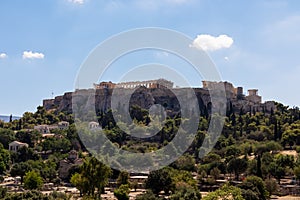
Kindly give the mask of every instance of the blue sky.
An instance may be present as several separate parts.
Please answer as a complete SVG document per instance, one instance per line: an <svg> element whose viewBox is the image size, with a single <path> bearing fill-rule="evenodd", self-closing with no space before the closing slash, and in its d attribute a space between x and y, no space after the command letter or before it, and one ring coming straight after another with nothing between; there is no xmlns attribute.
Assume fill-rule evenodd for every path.
<svg viewBox="0 0 300 200"><path fill-rule="evenodd" d="M208 49L208 53L217 66L223 80L231 81L235 86L242 86L246 89L251 88L258 88L264 100L275 100L291 106L300 105L300 93L298 87L300 71L300 5L299 1L259 0L248 1L200 0L111 0L46 0L40 1L28 0L24 1L4 0L0 2L0 71L0 90L1 94L0 103L0 114L8 114L21 115L26 111L35 111L36 107L42 103L42 99L50 98L52 91L55 96L74 89L74 82L80 66L92 49L107 38L120 32L135 28L148 27L159 27L171 29L181 32L194 39L201 35L208 35L214 39L223 34L232 39L233 43L212 50ZM172 59L172 56L150 53L154 62L163 62ZM191 77L192 85L201 86L201 80ZM116 66L116 71L120 70L125 63L120 63ZM106 76L114 81L114 77Z"/></svg>

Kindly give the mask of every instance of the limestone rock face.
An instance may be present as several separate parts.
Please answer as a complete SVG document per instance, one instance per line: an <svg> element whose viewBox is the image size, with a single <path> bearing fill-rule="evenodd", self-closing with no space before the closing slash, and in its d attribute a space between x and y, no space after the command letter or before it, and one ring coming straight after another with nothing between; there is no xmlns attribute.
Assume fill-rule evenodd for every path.
<svg viewBox="0 0 300 200"><path fill-rule="evenodd" d="M177 97L184 99L188 105L192 100L192 96L186 88L174 88L171 90L167 88L148 88L142 87L134 89L116 89L118 90L104 88L102 89L81 89L74 92L68 92L61 96L58 96L53 99L47 99L43 101L43 105L46 110L50 110L54 109L58 112L62 111L68 113L72 113L72 103L75 110L87 114L88 111L94 110L97 112L101 111L105 112L111 108L112 96L113 92L119 98L117 108L121 110L128 99L130 106L136 105L147 110L154 104L159 104L163 106L170 115L180 112L180 104ZM272 109L274 112L276 108L274 102L270 101L263 103L255 103L245 98L239 99L235 98L231 98L227 96L226 105L227 112L233 112L238 113L242 110L245 112L262 112L270 113ZM198 100L199 110L202 115L209 114L211 107L211 98L210 93L207 89L199 88L192 88ZM191 110L193 110L192 105L196 105L191 103Z"/></svg>

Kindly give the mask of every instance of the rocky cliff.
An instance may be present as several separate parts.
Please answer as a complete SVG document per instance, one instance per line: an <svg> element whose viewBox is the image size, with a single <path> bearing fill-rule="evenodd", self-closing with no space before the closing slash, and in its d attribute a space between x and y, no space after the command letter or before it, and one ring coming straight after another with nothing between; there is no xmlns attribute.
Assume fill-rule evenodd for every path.
<svg viewBox="0 0 300 200"><path fill-rule="evenodd" d="M104 112L110 109L111 105L113 89L89 89L87 90L77 90L74 92L68 92L61 96L58 96L53 99L49 99L43 100L43 105L46 110L55 110L58 112L72 113L72 98L76 98L76 102L81 101L81 108L82 112L92 109L91 106L95 105L95 110ZM187 95L185 99L189 102L189 97L184 88L177 88L172 90L175 91L176 95L170 90L166 88L148 88L142 87L135 90L129 98L130 100L130 106L137 105L148 110L154 104L161 104L165 109L171 113L176 113L180 111L180 105L176 96L181 95ZM248 112L264 112L269 113L273 110L275 110L275 106L274 102L254 103L244 98L237 99L235 98L227 98L227 112L233 112L238 113L242 111L245 113ZM202 115L206 115L209 113L211 106L211 98L208 90L201 88L192 88L197 98L200 111ZM125 89L123 89L124 95L121 90L119 88L118 93L119 98L125 98L126 94ZM122 103L122 100L118 101ZM123 105L119 105L121 108Z"/></svg>

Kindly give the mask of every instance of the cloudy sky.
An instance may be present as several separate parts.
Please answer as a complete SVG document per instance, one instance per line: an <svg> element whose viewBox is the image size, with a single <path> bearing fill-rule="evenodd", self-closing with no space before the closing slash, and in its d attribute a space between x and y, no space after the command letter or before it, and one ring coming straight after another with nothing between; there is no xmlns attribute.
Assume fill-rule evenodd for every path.
<svg viewBox="0 0 300 200"><path fill-rule="evenodd" d="M80 66L94 48L100 43L111 36L130 29L146 27L158 27L176 30L193 39L192 45L206 50L218 69L223 80L230 81L236 86L242 86L246 89L251 88L258 88L264 100L275 100L291 106L300 105L300 93L298 88L300 79L300 5L299 1L261 0L246 1L198 0L130 0L126 1L116 0L47 0L39 1L29 0L23 1L5 0L0 2L0 17L1 21L0 42L0 81L1 87L0 114L8 114L21 115L26 111L35 111L36 107L42 103L42 99L51 98L52 94L59 95L74 89L74 82ZM126 66L151 62L175 65L174 57L165 52L153 52L149 51L130 55L116 64L111 72L125 72ZM188 78L193 86L201 86L201 80L191 74ZM109 72L105 79L115 81L119 80ZM188 70L178 61L176 66L180 72L180 67Z"/></svg>

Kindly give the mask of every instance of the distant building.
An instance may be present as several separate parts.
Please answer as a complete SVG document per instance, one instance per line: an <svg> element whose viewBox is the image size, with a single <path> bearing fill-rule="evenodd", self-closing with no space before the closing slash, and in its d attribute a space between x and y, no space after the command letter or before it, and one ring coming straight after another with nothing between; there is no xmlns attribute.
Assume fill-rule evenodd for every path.
<svg viewBox="0 0 300 200"><path fill-rule="evenodd" d="M111 82L111 81L107 82L102 82L98 84L94 84L94 88L96 89L100 89L109 88L107 89L115 88L116 84Z"/></svg>
<svg viewBox="0 0 300 200"><path fill-rule="evenodd" d="M112 83L111 81L107 82L102 82L98 84L94 84L94 88L96 89L100 89L109 88L107 89L116 88L122 88L133 89L137 87L156 88L173 88L173 82L161 78L161 79L152 80L142 81L133 81L117 83Z"/></svg>
<svg viewBox="0 0 300 200"><path fill-rule="evenodd" d="M36 130L40 132L42 134L50 134L51 130L59 129L62 130L67 129L69 126L69 122L63 121L62 121L57 124L49 125L40 125L34 126L34 130Z"/></svg>
<svg viewBox="0 0 300 200"><path fill-rule="evenodd" d="M83 159L79 158L78 155L77 151L73 150L72 149L69 153L68 158L60 161L59 168L59 177L62 179L66 179L69 175L69 171L72 167L81 165L82 163L83 165Z"/></svg>
<svg viewBox="0 0 300 200"><path fill-rule="evenodd" d="M256 89L249 89L248 92L248 96L244 97L247 98L245 99L256 104L260 104L262 101L262 97L257 94L258 92L258 90Z"/></svg>
<svg viewBox="0 0 300 200"><path fill-rule="evenodd" d="M42 134L42 138L47 139L45 138L50 138L55 137L55 134L51 133L45 133L47 134Z"/></svg>
<svg viewBox="0 0 300 200"><path fill-rule="evenodd" d="M212 90L218 90L216 89L222 90L220 89L225 90L226 94L226 97L229 99L234 99L243 95L243 89L244 88L240 87L235 88L232 83L225 81L219 81L221 82L213 81L202 81L203 89Z"/></svg>
<svg viewBox="0 0 300 200"><path fill-rule="evenodd" d="M50 133L50 130L48 125L36 125L38 126L34 126L34 130L36 130L40 132L42 134L46 134Z"/></svg>
<svg viewBox="0 0 300 200"><path fill-rule="evenodd" d="M91 129L91 130L100 128L100 126L98 122L96 122L92 121L91 123L90 121L88 127L89 125L89 129Z"/></svg>
<svg viewBox="0 0 300 200"><path fill-rule="evenodd" d="M65 121L62 121L58 123L58 128L61 130L67 129L69 126L69 122Z"/></svg>
<svg viewBox="0 0 300 200"><path fill-rule="evenodd" d="M9 146L9 151L16 152L21 148L23 147L27 147L30 146L26 143L18 142L19 141L14 141L10 143Z"/></svg>

